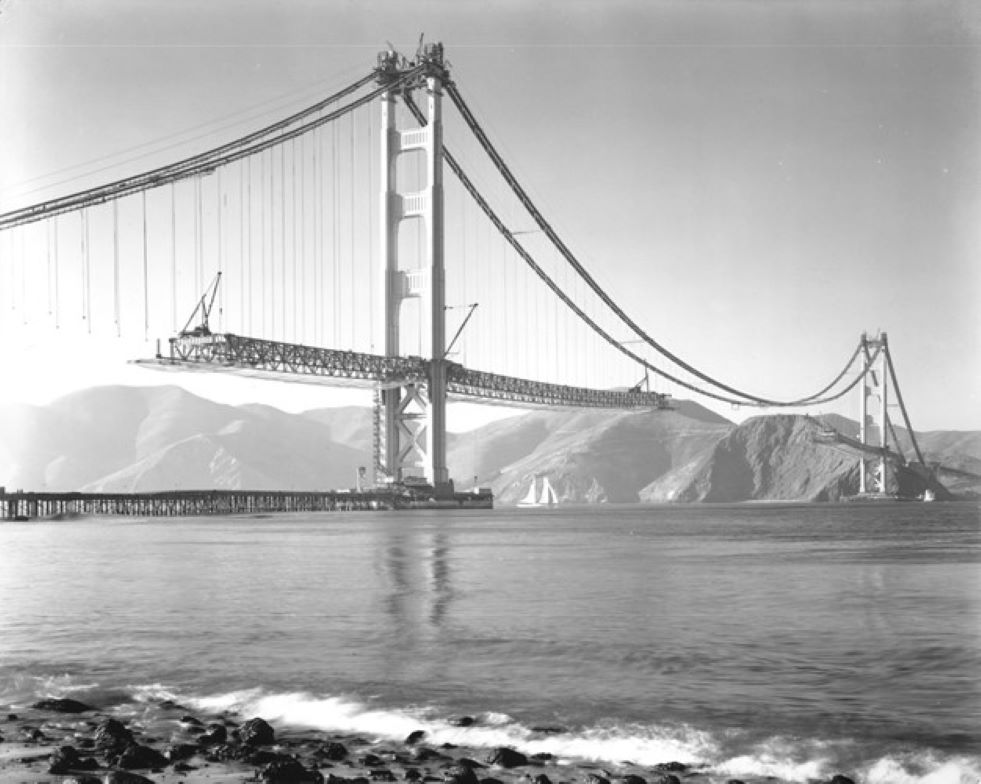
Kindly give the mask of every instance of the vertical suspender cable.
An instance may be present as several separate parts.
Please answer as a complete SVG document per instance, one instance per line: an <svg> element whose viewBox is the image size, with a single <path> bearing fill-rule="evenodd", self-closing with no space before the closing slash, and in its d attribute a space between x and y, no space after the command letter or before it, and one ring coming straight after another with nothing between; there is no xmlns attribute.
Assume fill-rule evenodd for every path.
<svg viewBox="0 0 981 784"><path fill-rule="evenodd" d="M91 296L91 276L89 222L88 209L83 210L84 226L84 271L85 289L84 293L85 301L84 311L88 324L88 331L91 335L92 329Z"/></svg>
<svg viewBox="0 0 981 784"><path fill-rule="evenodd" d="M357 333L355 321L355 314L357 309L354 305L357 290L355 280L356 265L354 260L355 256L355 127L356 111L349 114L350 120L349 198L350 226L350 256L349 260L351 272L349 299L351 319L351 338L347 347L353 349L356 342L355 338Z"/></svg>
<svg viewBox="0 0 981 784"><path fill-rule="evenodd" d="M252 240L253 230L253 219L252 215L253 211L252 196L253 187L252 182L252 165L253 157L248 157L247 180L247 205L248 213L246 234L248 247L247 251L248 265L248 273L247 277L248 291L248 324L250 334L254 334L253 319L253 282L252 278L253 272L253 244Z"/></svg>
<svg viewBox="0 0 981 784"><path fill-rule="evenodd" d="M48 315L51 316L53 311L52 302L53 275L52 272L52 223L45 224L46 244L47 275L46 288L48 307Z"/></svg>
<svg viewBox="0 0 981 784"><path fill-rule="evenodd" d="M113 212L113 286L114 308L114 322L116 329L117 337L121 336L120 315L120 286L119 263L118 199L112 200Z"/></svg>
<svg viewBox="0 0 981 784"><path fill-rule="evenodd" d="M268 156L268 202L269 220L267 268L268 272L268 297L269 319L268 338L272 339L274 335L276 322L276 307L274 286L275 282L275 213L274 162L273 147L267 150Z"/></svg>
<svg viewBox="0 0 981 784"><path fill-rule="evenodd" d="M149 340L149 309L148 254L148 237L147 222L146 199L146 191L141 191L142 203L142 229L143 251L143 272L144 294L144 317L145 341Z"/></svg>
<svg viewBox="0 0 981 784"><path fill-rule="evenodd" d="M260 161L259 183L260 191L259 195L260 215L260 297L262 338L269 338L266 329L266 313L265 306L266 298L264 289L266 279L265 238L266 234L265 217L265 202L261 191L265 184L265 163L266 155L265 151L260 154L259 163Z"/></svg>
<svg viewBox="0 0 981 784"><path fill-rule="evenodd" d="M332 229L331 235L332 243L332 268L334 285L333 296L333 308L334 312L332 346L336 348L340 347L339 341L340 323L340 275L339 250L340 246L338 233L339 229L339 211L338 196L339 192L338 175L338 147L337 128L336 124L331 124L331 171Z"/></svg>
<svg viewBox="0 0 981 784"><path fill-rule="evenodd" d="M285 171L285 144L280 144L280 235L281 259L281 291L282 325L282 338L285 342L287 335L286 325L287 317L286 292L286 198Z"/></svg>
<svg viewBox="0 0 981 784"><path fill-rule="evenodd" d="M306 182L306 162L305 149L307 136L300 136L300 190L301 194L300 203L300 275L301 337L300 342L308 341L307 332L306 281L306 270L307 258L306 249L307 245L306 204L307 195Z"/></svg>
<svg viewBox="0 0 981 784"><path fill-rule="evenodd" d="M374 309L376 288L375 283L376 265L373 246L374 240L374 189L376 185L374 177L374 114L369 103L368 114L368 141L367 145L368 175L366 183L368 196L367 200L368 224L367 262L368 272L368 317L369 351L375 354L375 324Z"/></svg>
<svg viewBox="0 0 981 784"><path fill-rule="evenodd" d="M244 332L245 306L245 231L246 221L244 209L245 202L244 196L245 168L248 158L242 160L239 164L239 209L238 213L239 221L239 242L237 251L239 275L238 283L240 307L238 315L238 321L239 329Z"/></svg>
<svg viewBox="0 0 981 784"><path fill-rule="evenodd" d="M60 329L60 275L58 217L54 216L52 220L54 239L54 305L55 325L56 329Z"/></svg>
<svg viewBox="0 0 981 784"><path fill-rule="evenodd" d="M202 180L200 176L195 178L195 210L194 214L195 268L194 277L195 295L200 295L203 285L203 243Z"/></svg>
<svg viewBox="0 0 981 784"><path fill-rule="evenodd" d="M298 220L297 209L298 204L297 199L296 152L296 139L290 142L291 158L291 165L292 219L292 240L291 244L292 264L293 323L292 330L294 342L301 342L297 328L297 314L298 310L297 291L297 224ZM300 139L302 144L302 135Z"/></svg>
<svg viewBox="0 0 981 784"><path fill-rule="evenodd" d="M171 232L172 270L172 319L173 329L177 330L177 259L176 236L176 183L171 183Z"/></svg>
<svg viewBox="0 0 981 784"><path fill-rule="evenodd" d="M224 270L223 257L223 235L222 210L224 197L222 185L222 169L218 168L216 174L217 206L217 272L220 273ZM222 288L219 283L217 287L217 293L219 333L223 331L222 327L223 323L223 299Z"/></svg>

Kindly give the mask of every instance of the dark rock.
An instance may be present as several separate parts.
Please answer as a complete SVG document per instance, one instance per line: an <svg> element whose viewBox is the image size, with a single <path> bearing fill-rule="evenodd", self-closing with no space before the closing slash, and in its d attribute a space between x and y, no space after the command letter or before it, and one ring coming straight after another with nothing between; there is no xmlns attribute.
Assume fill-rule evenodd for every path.
<svg viewBox="0 0 981 784"><path fill-rule="evenodd" d="M489 777L480 780L480 784L503 784L503 782L495 778Z"/></svg>
<svg viewBox="0 0 981 784"><path fill-rule="evenodd" d="M610 784L610 780L607 778L594 773L590 773L586 778L587 784Z"/></svg>
<svg viewBox="0 0 981 784"><path fill-rule="evenodd" d="M370 777L371 781L395 782L396 778L390 770L384 768L372 770L370 773Z"/></svg>
<svg viewBox="0 0 981 784"><path fill-rule="evenodd" d="M403 773L404 779L408 781L417 781L421 779L422 775L418 769L414 768L406 768Z"/></svg>
<svg viewBox="0 0 981 784"><path fill-rule="evenodd" d="M378 767L384 764L383 760L375 754L367 754L360 758L359 762L362 766L369 767Z"/></svg>
<svg viewBox="0 0 981 784"><path fill-rule="evenodd" d="M426 735L425 731L421 730L417 730L410 733L406 738L404 742L407 745L413 745L423 739Z"/></svg>
<svg viewBox="0 0 981 784"><path fill-rule="evenodd" d="M213 723L208 725L206 732L198 737L198 741L199 745L206 746L221 744L227 742L228 734L226 727L221 724Z"/></svg>
<svg viewBox="0 0 981 784"><path fill-rule="evenodd" d="M829 784L855 784L855 782L850 778L842 774L837 774L830 780Z"/></svg>
<svg viewBox="0 0 981 784"><path fill-rule="evenodd" d="M651 784L680 784L680 781L678 777L670 773L659 773L651 780Z"/></svg>
<svg viewBox="0 0 981 784"><path fill-rule="evenodd" d="M245 759L248 763L259 766L279 761L287 761L290 757L285 754L265 749L256 749L250 751Z"/></svg>
<svg viewBox="0 0 981 784"><path fill-rule="evenodd" d="M92 707L73 699L44 699L32 704L33 709L62 713L74 714L86 712L94 710Z"/></svg>
<svg viewBox="0 0 981 784"><path fill-rule="evenodd" d="M466 757L462 757L456 760L456 764L462 765L466 765L472 769L480 769L486 767L478 762L472 759Z"/></svg>
<svg viewBox="0 0 981 784"><path fill-rule="evenodd" d="M148 746L136 744L131 744L122 751L114 761L114 765L126 770L160 768L167 764L167 759L159 752Z"/></svg>
<svg viewBox="0 0 981 784"><path fill-rule="evenodd" d="M247 748L237 745L221 744L214 744L203 751L199 747L198 751L202 753L205 760L212 763L216 763L242 760L248 755L249 751Z"/></svg>
<svg viewBox="0 0 981 784"><path fill-rule="evenodd" d="M199 748L192 744L185 744L181 743L170 746L164 753L164 756L172 763L192 758L198 753Z"/></svg>
<svg viewBox="0 0 981 784"><path fill-rule="evenodd" d="M537 762L545 762L550 761L555 758L551 753L545 752L534 753L530 758L531 760Z"/></svg>
<svg viewBox="0 0 981 784"><path fill-rule="evenodd" d="M447 784L479 784L477 777L473 769L466 765L454 764L445 772L444 777Z"/></svg>
<svg viewBox="0 0 981 784"><path fill-rule="evenodd" d="M192 735L201 735L207 732L203 726L195 725L189 725L186 729L187 734Z"/></svg>
<svg viewBox="0 0 981 784"><path fill-rule="evenodd" d="M506 768L511 768L529 764L525 755L513 749L506 747L499 747L490 753L487 760L490 764L497 765Z"/></svg>
<svg viewBox="0 0 981 784"><path fill-rule="evenodd" d="M91 749L95 747L95 741L93 738L83 737L76 740L77 745L82 748Z"/></svg>
<svg viewBox="0 0 981 784"><path fill-rule="evenodd" d="M30 742L39 743L48 740L47 736L44 732L37 728L28 727L23 729L23 736L26 741Z"/></svg>
<svg viewBox="0 0 981 784"><path fill-rule="evenodd" d="M58 748L52 753L48 772L54 774L61 774L81 770L92 770L98 768L98 763L94 760L90 758L81 758L77 750L69 744Z"/></svg>
<svg viewBox="0 0 981 784"><path fill-rule="evenodd" d="M441 743L441 748L449 750L458 748L457 745L452 743L447 742L442 744Z"/></svg>
<svg viewBox="0 0 981 784"><path fill-rule="evenodd" d="M531 728L532 732L543 734L559 734L567 732L565 728L553 726L535 726Z"/></svg>
<svg viewBox="0 0 981 784"><path fill-rule="evenodd" d="M173 770L179 773L186 773L192 771L197 770L197 768L182 761L177 763L173 766Z"/></svg>
<svg viewBox="0 0 981 784"><path fill-rule="evenodd" d="M547 775L543 774L537 774L532 780L533 784L552 784L551 780Z"/></svg>
<svg viewBox="0 0 981 784"><path fill-rule="evenodd" d="M258 777L270 784L323 784L323 776L316 770L309 770L296 760L274 762L266 765L259 771Z"/></svg>
<svg viewBox="0 0 981 784"><path fill-rule="evenodd" d="M102 784L155 784L152 780L138 774L123 770L114 770L109 772L104 776Z"/></svg>
<svg viewBox="0 0 981 784"><path fill-rule="evenodd" d="M125 727L122 723L109 717L98 724L94 734L95 743L98 748L105 750L122 750L128 745L134 742L134 738L130 730Z"/></svg>
<svg viewBox="0 0 981 784"><path fill-rule="evenodd" d="M445 756L441 754L437 751L431 748L422 746L417 746L413 751L412 756L415 761L420 762L445 759Z"/></svg>
<svg viewBox="0 0 981 784"><path fill-rule="evenodd" d="M660 772L673 772L671 773L685 772L689 769L689 765L680 762L672 761L673 762L662 763L658 763L653 766L653 770Z"/></svg>
<svg viewBox="0 0 981 784"><path fill-rule="evenodd" d="M462 716L451 720L449 722L452 726L461 727L469 727L475 724L475 719L470 716Z"/></svg>
<svg viewBox="0 0 981 784"><path fill-rule="evenodd" d="M83 775L77 775L71 776L62 780L61 784L101 784L101 780L97 776Z"/></svg>
<svg viewBox="0 0 981 784"><path fill-rule="evenodd" d="M254 718L245 722L239 730L239 734L241 742L247 745L257 746L260 745L272 745L275 741L275 737L273 729L266 721L261 718Z"/></svg>
<svg viewBox="0 0 981 784"><path fill-rule="evenodd" d="M628 774L620 779L621 784L647 784L646 780L642 777L634 774Z"/></svg>
<svg viewBox="0 0 981 784"><path fill-rule="evenodd" d="M14 713L8 713L7 716L7 720L10 721L17 721L18 719L18 715Z"/></svg>
<svg viewBox="0 0 981 784"><path fill-rule="evenodd" d="M184 715L180 717L179 721L186 724L198 726L203 726L201 721L195 717L190 715Z"/></svg>
<svg viewBox="0 0 981 784"><path fill-rule="evenodd" d="M727 780L726 784L744 784L746 783L741 780L735 779L731 779Z"/></svg>
<svg viewBox="0 0 981 784"><path fill-rule="evenodd" d="M344 759L348 756L348 750L344 745L338 742L330 741L322 745L315 753L318 756L331 761L340 761Z"/></svg>

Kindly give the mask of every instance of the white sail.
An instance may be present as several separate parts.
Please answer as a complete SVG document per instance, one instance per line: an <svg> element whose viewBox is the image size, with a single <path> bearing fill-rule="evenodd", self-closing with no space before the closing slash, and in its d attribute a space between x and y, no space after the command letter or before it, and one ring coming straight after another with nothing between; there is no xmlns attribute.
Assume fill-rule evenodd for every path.
<svg viewBox="0 0 981 784"><path fill-rule="evenodd" d="M539 498L539 505L553 506L557 504L557 499L554 491L547 477L544 476L541 494Z"/></svg>
<svg viewBox="0 0 981 784"><path fill-rule="evenodd" d="M536 480L533 478L528 490L528 492L524 498L518 502L518 506L534 506L538 505L536 499Z"/></svg>

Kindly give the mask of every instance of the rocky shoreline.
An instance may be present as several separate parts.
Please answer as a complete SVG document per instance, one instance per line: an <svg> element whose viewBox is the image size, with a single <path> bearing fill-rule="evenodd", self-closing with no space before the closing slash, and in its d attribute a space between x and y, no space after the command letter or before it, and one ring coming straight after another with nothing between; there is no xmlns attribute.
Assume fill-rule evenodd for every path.
<svg viewBox="0 0 981 784"><path fill-rule="evenodd" d="M273 727L262 718L244 718L228 713L206 716L171 701L157 702L141 716L124 720L72 699L46 699L22 709L9 708L0 712L0 784L53 781L62 784L178 784L260 782L267 784L373 784L377 782L418 782L425 784L737 784L780 783L772 778L742 780L711 775L695 766L667 760L650 768L626 762L614 765L556 759L547 753L529 757L512 748L478 749L446 744L430 745L423 730L413 732L401 742L387 742L364 736ZM842 774L818 781L822 784L857 784ZM454 721L463 728L474 724L473 717L460 717ZM543 726L535 731L545 734L563 731Z"/></svg>

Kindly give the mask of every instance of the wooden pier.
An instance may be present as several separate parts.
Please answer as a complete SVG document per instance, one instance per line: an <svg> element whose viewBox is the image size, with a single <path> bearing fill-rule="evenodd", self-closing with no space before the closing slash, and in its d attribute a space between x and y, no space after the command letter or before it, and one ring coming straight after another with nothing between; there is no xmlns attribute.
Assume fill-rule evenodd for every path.
<svg viewBox="0 0 981 784"><path fill-rule="evenodd" d="M456 493L438 500L402 487L395 486L363 490L293 491L255 491L235 490L169 491L145 493L87 493L79 492L53 493L16 491L10 494L0 486L0 520L25 520L81 516L170 517L301 512L394 510L398 509L433 509L492 508L493 497L488 489L473 493Z"/></svg>
<svg viewBox="0 0 981 784"><path fill-rule="evenodd" d="M385 490L359 492L339 491L305 492L283 491L241 491L237 490L171 491L147 493L51 493L18 491L10 494L0 487L0 519L13 520L66 517L79 515L102 516L163 517L299 512L378 510L396 508L393 492Z"/></svg>

